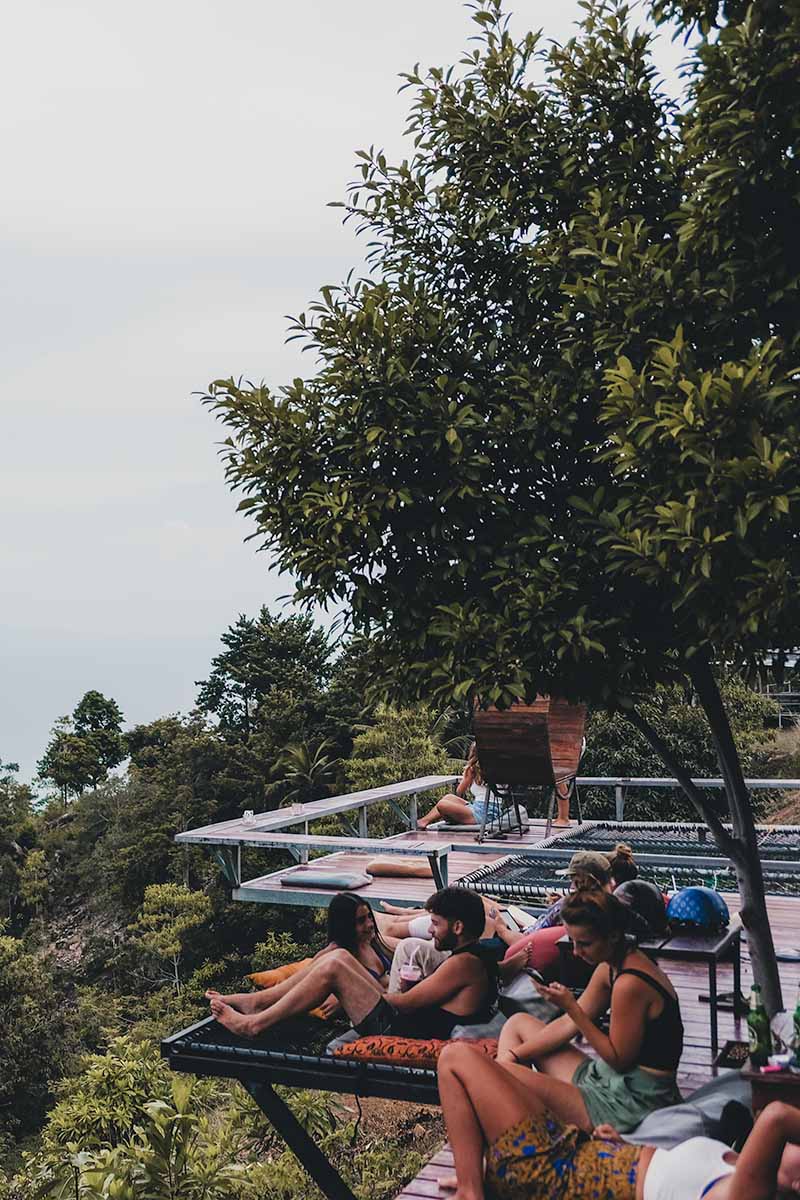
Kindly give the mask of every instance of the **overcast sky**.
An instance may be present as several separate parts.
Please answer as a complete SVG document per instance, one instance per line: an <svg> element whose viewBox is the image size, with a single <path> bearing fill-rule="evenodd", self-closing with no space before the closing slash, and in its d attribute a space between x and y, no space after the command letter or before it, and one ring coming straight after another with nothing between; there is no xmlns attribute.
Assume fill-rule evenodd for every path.
<svg viewBox="0 0 800 1200"><path fill-rule="evenodd" d="M0 132L4 168L0 353L3 469L0 475L0 760L19 761L24 779L33 774L53 723L93 687L117 699L129 724L189 709L225 628L242 612L252 615L291 588L244 539L248 529L223 481L215 445L222 432L193 394L214 378L235 374L278 385L311 367L294 344L285 347L286 314L300 311L323 283L335 283L361 259L361 247L328 201L343 198L357 148L379 143L391 158L411 153L401 138L408 97L397 93L397 74L413 66L454 63L474 28L460 0L305 0L287 5L261 0L110 0L28 0L7 10L0 60ZM514 29L542 27L557 40L565 39L578 12L577 0L515 0ZM672 75L679 51L663 38L658 58Z"/></svg>

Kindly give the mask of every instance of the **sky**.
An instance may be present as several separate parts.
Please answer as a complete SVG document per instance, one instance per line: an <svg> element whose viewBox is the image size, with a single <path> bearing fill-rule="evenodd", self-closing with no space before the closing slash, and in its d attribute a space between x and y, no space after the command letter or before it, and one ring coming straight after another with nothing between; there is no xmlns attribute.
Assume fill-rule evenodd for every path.
<svg viewBox="0 0 800 1200"><path fill-rule="evenodd" d="M53 724L92 687L117 700L129 725L190 708L224 631L242 613L255 615L263 603L283 611L292 586L246 538L250 530L225 484L216 445L225 434L197 397L212 379L234 375L276 386L314 368L295 343L285 345L287 315L302 311L324 283L335 283L362 261L363 247L328 202L343 199L357 149L376 143L394 160L412 153L402 134L409 96L396 94L401 70L455 62L475 29L461 1L299 0L290 5L243 0L141 0L135 6L103 0L27 0L7 11L0 57L0 135L4 168L0 310L0 446L0 760L20 762L20 778L31 779ZM579 12L577 0L514 0L512 29L541 28L555 40L565 41ZM673 82L680 49L661 36L656 60Z"/></svg>

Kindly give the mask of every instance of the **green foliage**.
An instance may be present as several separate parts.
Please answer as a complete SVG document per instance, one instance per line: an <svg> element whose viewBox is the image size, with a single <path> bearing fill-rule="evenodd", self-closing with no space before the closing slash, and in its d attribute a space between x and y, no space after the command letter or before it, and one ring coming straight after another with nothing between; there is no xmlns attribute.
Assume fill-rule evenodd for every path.
<svg viewBox="0 0 800 1200"><path fill-rule="evenodd" d="M0 762L0 914L12 917L18 904L20 875L26 852L34 843L36 835L33 814L33 794L29 786L19 783L15 777L18 770L17 764Z"/></svg>
<svg viewBox="0 0 800 1200"><path fill-rule="evenodd" d="M639 708L647 720L680 756L694 777L717 777L719 768L708 724L702 709L678 687L659 687ZM612 714L599 710L590 714L587 726L587 747L581 762L581 774L589 776L662 777L664 772L662 762L642 735L626 721L623 714ZM763 775L767 748L774 735L767 726L775 722L776 705L762 694L754 692L732 676L723 683L722 692L731 721L743 769L747 775ZM625 799L625 818L629 820L697 820L697 812L680 791L637 789L629 790ZM584 816L588 819L608 818L613 800L607 788L582 792ZM724 811L724 796L718 791L709 793L709 801L720 811ZM765 793L755 792L752 799L757 812L768 802Z"/></svg>
<svg viewBox="0 0 800 1200"><path fill-rule="evenodd" d="M252 971L259 971L271 970L286 964L312 956L316 951L311 945L297 942L290 934L282 930L270 930L263 941L257 944L252 954Z"/></svg>
<svg viewBox="0 0 800 1200"><path fill-rule="evenodd" d="M55 723L50 741L38 766L40 777L56 785L66 806L70 794L79 796L90 784L95 788L126 755L125 740L121 732L122 713L115 701L105 698L99 691L91 690L77 704L71 716L62 717Z"/></svg>
<svg viewBox="0 0 800 1200"><path fill-rule="evenodd" d="M338 774L339 759L331 754L333 747L330 742L322 741L291 743L286 746L280 756L274 769L276 781L269 790L279 792L284 803L305 803L333 794Z"/></svg>
<svg viewBox="0 0 800 1200"><path fill-rule="evenodd" d="M389 705L379 705L374 714L374 724L363 729L354 740L352 757L344 764L345 773L355 791L428 775L451 773L453 764L437 735L435 714L432 709L424 705L400 708Z"/></svg>
<svg viewBox="0 0 800 1200"><path fill-rule="evenodd" d="M110 1074L99 1075L103 1069L97 1062L90 1065L80 1102L73 1104L69 1117L75 1124L68 1141L61 1140L67 1130L50 1127L41 1151L26 1161L26 1177L36 1200L69 1200L76 1196L88 1200L232 1200L239 1195L241 1168L234 1160L239 1147L229 1128L215 1129L202 1107L202 1099L208 1100L208 1087L186 1078L170 1076L151 1052L138 1052L122 1040L114 1047L118 1057L107 1056ZM108 1104L117 1117L110 1125L103 1104ZM140 1076L140 1065L149 1066L149 1077ZM96 1115L97 1128L91 1127L90 1113ZM108 1080L116 1080L116 1085L108 1088ZM125 1098L121 1106L118 1092Z"/></svg>
<svg viewBox="0 0 800 1200"><path fill-rule="evenodd" d="M38 915L46 903L49 893L49 870L45 854L41 849L33 849L26 855L19 872L19 896L23 905Z"/></svg>
<svg viewBox="0 0 800 1200"><path fill-rule="evenodd" d="M221 636L225 651L212 660L212 670L208 679L199 683L198 706L202 712L215 714L222 730L229 736L248 739L256 722L260 708L272 698L286 695L309 700L319 692L328 676L330 651L325 635L308 616L273 617L265 605L255 620L242 616Z"/></svg>
<svg viewBox="0 0 800 1200"><path fill-rule="evenodd" d="M146 887L141 910L137 920L129 927L145 957L171 969L166 977L172 980L176 993L180 993L182 984L181 962L189 936L211 916L211 901L204 892L193 891L176 884L154 884Z"/></svg>
<svg viewBox="0 0 800 1200"><path fill-rule="evenodd" d="M42 954L29 952L21 940L3 934L0 924L0 1007L3 1017L0 1027L0 1142L5 1134L28 1133L39 1124L47 1108L52 1082L58 1078L70 1054L72 1037L69 1011L53 963Z"/></svg>

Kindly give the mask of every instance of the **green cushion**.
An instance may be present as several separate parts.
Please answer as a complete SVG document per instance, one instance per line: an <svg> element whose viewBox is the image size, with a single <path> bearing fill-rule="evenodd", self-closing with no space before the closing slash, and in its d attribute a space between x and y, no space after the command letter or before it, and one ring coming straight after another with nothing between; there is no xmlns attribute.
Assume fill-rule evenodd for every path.
<svg viewBox="0 0 800 1200"><path fill-rule="evenodd" d="M280 881L282 886L293 887L303 887L328 889L336 891L346 891L372 884L372 877L364 873L346 872L334 872L300 868L282 877Z"/></svg>

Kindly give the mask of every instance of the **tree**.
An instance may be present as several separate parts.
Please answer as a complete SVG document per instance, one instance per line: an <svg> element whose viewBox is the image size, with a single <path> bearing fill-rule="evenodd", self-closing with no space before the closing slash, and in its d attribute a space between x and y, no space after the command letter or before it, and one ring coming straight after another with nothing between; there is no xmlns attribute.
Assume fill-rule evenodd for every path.
<svg viewBox="0 0 800 1200"><path fill-rule="evenodd" d="M332 745L328 741L304 742L287 744L275 767L276 782L271 786L280 793L284 802L305 803L331 794L337 775L339 759L331 755Z"/></svg>
<svg viewBox="0 0 800 1200"><path fill-rule="evenodd" d="M221 637L225 650L212 660L212 670L207 680L199 681L198 706L202 712L215 714L225 734L248 739L254 727L259 708L271 694L288 694L303 698L314 697L328 677L330 652L324 632L315 628L309 616L273 617L265 605L255 620L242 615Z"/></svg>
<svg viewBox="0 0 800 1200"><path fill-rule="evenodd" d="M19 893L19 878L26 851L32 846L35 840L33 821L33 793L31 788L17 780L18 764L0 760L0 907L10 917L17 904Z"/></svg>
<svg viewBox="0 0 800 1200"><path fill-rule="evenodd" d="M394 168L378 150L365 151L346 211L369 236L370 276L330 288L293 325L321 363L314 379L296 380L280 392L217 380L206 398L232 432L223 450L227 475L280 567L297 578L299 600L346 604L354 629L373 638L387 693L507 705L546 690L624 712L683 787L736 867L754 966L771 1010L781 1004L750 801L716 677L719 669L792 644L799 614L800 479L796 374L798 135L796 124L800 19L792 6L725 4L726 27L700 35L680 113L658 87L647 33L630 29L625 5L590 4L576 39L547 51L531 33L514 44L498 0L488 0L474 16L482 35L456 71L411 72L413 159ZM687 768L638 708L659 681L694 687L725 781L731 831L692 784ZM698 5L665 2L653 8L688 33ZM547 82L535 83L532 69L543 59ZM712 24L718 11L712 0L703 10Z"/></svg>
<svg viewBox="0 0 800 1200"><path fill-rule="evenodd" d="M410 706L379 705L374 716L374 723L361 729L354 741L352 757L344 763L344 771L352 786L358 790L382 786L399 781L432 775L453 773L453 763L440 738L441 723L428 706L418 704ZM388 807L384 814L371 810L372 825L391 816Z"/></svg>
<svg viewBox="0 0 800 1200"><path fill-rule="evenodd" d="M59 1076L70 1053L70 1015L52 963L40 953L30 952L21 940L7 935L0 923L0 1002L4 1018L0 1026L0 1139L4 1133L29 1133L37 1128L47 1109L52 1084Z"/></svg>
<svg viewBox="0 0 800 1200"><path fill-rule="evenodd" d="M126 743L121 731L123 715L115 700L106 698L97 690L90 690L83 697L73 711L72 717L75 734L88 742L94 753L93 763L94 773L91 781L94 788L115 767L126 757Z"/></svg>
<svg viewBox="0 0 800 1200"><path fill-rule="evenodd" d="M105 698L99 691L89 690L76 706L71 716L65 716L56 721L46 751L37 764L40 777L53 782L59 790L65 807L71 794L80 795L90 784L94 788L107 777L109 771L124 759L126 752L125 739L121 731L122 712L114 700Z"/></svg>
<svg viewBox="0 0 800 1200"><path fill-rule="evenodd" d="M176 994L180 994L182 983L180 967L189 934L205 923L211 915L211 901L205 893L191 890L176 884L153 884L146 888L140 915L130 927L146 956L168 965L169 971L166 977L172 982Z"/></svg>

